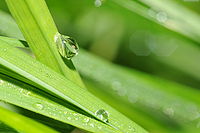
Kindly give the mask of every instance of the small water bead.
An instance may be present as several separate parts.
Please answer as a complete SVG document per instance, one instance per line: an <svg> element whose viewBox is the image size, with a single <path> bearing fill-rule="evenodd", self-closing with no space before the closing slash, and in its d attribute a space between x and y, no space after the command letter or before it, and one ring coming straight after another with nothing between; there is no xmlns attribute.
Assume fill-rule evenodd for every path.
<svg viewBox="0 0 200 133"><path fill-rule="evenodd" d="M89 118L85 118L84 117L83 122L87 123L91 120Z"/></svg>
<svg viewBox="0 0 200 133"><path fill-rule="evenodd" d="M21 88L19 91L21 91L19 92L26 96L28 96L32 93L29 91Z"/></svg>
<svg viewBox="0 0 200 133"><path fill-rule="evenodd" d="M95 114L98 118L105 122L108 122L108 112L103 109L100 109L96 111Z"/></svg>
<svg viewBox="0 0 200 133"><path fill-rule="evenodd" d="M166 12L161 11L156 14L156 18L159 22L164 23L168 20L168 16Z"/></svg>
<svg viewBox="0 0 200 133"><path fill-rule="evenodd" d="M133 126L128 126L128 132L127 133L135 132L136 131L135 128L131 127Z"/></svg>
<svg viewBox="0 0 200 133"><path fill-rule="evenodd" d="M96 126L92 123L88 124L92 127Z"/></svg>
<svg viewBox="0 0 200 133"><path fill-rule="evenodd" d="M78 54L79 48L77 42L72 38L68 36L62 35L58 33L55 35L55 39L54 37L57 47L57 48L61 56L69 60L71 59Z"/></svg>
<svg viewBox="0 0 200 133"><path fill-rule="evenodd" d="M44 106L40 103L36 103L32 105L34 106L33 107L40 110L44 109Z"/></svg>
<svg viewBox="0 0 200 133"><path fill-rule="evenodd" d="M71 117L67 117L68 121L69 120L73 119Z"/></svg>
<svg viewBox="0 0 200 133"><path fill-rule="evenodd" d="M95 0L94 3L94 4L96 7L100 7L102 5L103 1L104 0Z"/></svg>

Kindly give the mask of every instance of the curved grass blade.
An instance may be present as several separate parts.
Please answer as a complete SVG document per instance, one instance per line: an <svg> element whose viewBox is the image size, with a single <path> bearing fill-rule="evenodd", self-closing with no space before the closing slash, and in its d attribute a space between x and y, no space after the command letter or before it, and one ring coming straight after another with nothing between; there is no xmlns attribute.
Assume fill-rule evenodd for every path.
<svg viewBox="0 0 200 133"><path fill-rule="evenodd" d="M15 37L19 39L23 39L23 36L20 31L17 25L10 15L7 13L0 10L0 17L1 15L0 20L0 26L1 24L0 30L0 34L10 37Z"/></svg>
<svg viewBox="0 0 200 133"><path fill-rule="evenodd" d="M6 124L20 132L35 133L47 133L45 132L52 133L58 133L58 132L44 125L33 120L26 117L10 111L1 107L0 108L0 121L1 121Z"/></svg>
<svg viewBox="0 0 200 133"><path fill-rule="evenodd" d="M57 103L58 100L54 98L44 94L44 93L39 91L34 87L26 84L22 82L11 78L5 75L1 74L0 75L0 99L4 101L24 108L43 115L54 119L63 122L77 127L87 131L100 133L103 132L118 132L112 129L114 128L112 128L94 119L81 114L72 110L71 110L69 105L64 105ZM68 108L64 107L67 106Z"/></svg>
<svg viewBox="0 0 200 133"><path fill-rule="evenodd" d="M66 77L73 82L74 82L82 87L84 87L84 85L79 75L76 71L70 59L65 65L57 49L56 43L55 41L55 37L58 33L58 31L53 20L46 4L44 0L18 0L17 4L15 0L6 0L6 2L12 14L20 28L27 42L36 57L36 59L49 67L59 73L64 75Z"/></svg>
<svg viewBox="0 0 200 133"><path fill-rule="evenodd" d="M195 121L198 123L199 119L200 100L198 97L200 93L198 90L167 81L162 80L142 73L137 71L127 69L110 63L96 57L82 50L79 57L75 58L74 60L77 67L84 77L94 82L103 88L107 88L103 91L105 91L116 98L121 100L125 103L131 106L135 107L144 111L149 110L149 113L154 113L151 115L157 115L161 114L161 115L169 118L179 122L180 123L185 123ZM95 74L92 72L95 71Z"/></svg>
<svg viewBox="0 0 200 133"><path fill-rule="evenodd" d="M107 111L109 115L109 119L107 124L117 129L122 132L142 132L140 133L146 132L146 131L135 123L106 104L100 100L90 93L71 82L62 76L53 71L44 65L40 63L28 56L24 53L16 48L14 48L7 44L2 42L0 46L0 63L4 66L24 77L39 85L47 92L65 100L73 104L82 109L93 116L102 121L97 115L96 117L96 112L101 109L103 109Z"/></svg>
<svg viewBox="0 0 200 133"><path fill-rule="evenodd" d="M163 26L184 36L191 39L196 42L200 43L200 28L199 26L200 16L194 12L193 12L182 6L174 1L169 0L165 1L153 0L140 0L140 2L139 2L132 0L111 0L115 3L135 13ZM184 13L187 17L183 16Z"/></svg>

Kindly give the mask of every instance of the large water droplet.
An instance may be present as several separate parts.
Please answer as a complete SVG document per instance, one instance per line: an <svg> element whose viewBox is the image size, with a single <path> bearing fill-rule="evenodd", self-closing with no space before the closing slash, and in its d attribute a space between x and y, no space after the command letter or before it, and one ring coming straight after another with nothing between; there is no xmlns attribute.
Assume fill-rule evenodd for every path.
<svg viewBox="0 0 200 133"><path fill-rule="evenodd" d="M34 106L33 107L37 109L41 110L45 107L40 103L36 103L32 105Z"/></svg>
<svg viewBox="0 0 200 133"><path fill-rule="evenodd" d="M68 36L62 35L58 33L55 36L55 41L59 52L61 56L69 60L71 59L78 54L79 48L77 42L72 38Z"/></svg>
<svg viewBox="0 0 200 133"><path fill-rule="evenodd" d="M95 114L98 118L105 122L108 122L108 112L103 109L100 109L96 111Z"/></svg>

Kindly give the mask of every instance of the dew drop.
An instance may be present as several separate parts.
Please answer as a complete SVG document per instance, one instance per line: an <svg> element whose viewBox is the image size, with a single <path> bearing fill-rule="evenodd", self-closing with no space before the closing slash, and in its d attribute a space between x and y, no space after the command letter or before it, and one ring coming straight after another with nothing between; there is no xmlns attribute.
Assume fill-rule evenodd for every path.
<svg viewBox="0 0 200 133"><path fill-rule="evenodd" d="M108 112L103 109L100 109L96 111L95 114L98 118L105 122L108 122Z"/></svg>
<svg viewBox="0 0 200 133"><path fill-rule="evenodd" d="M71 117L67 117L68 120L71 120Z"/></svg>
<svg viewBox="0 0 200 133"><path fill-rule="evenodd" d="M174 114L174 109L170 107L168 108L164 108L163 112L170 117L172 117Z"/></svg>
<svg viewBox="0 0 200 133"><path fill-rule="evenodd" d="M55 36L54 40L55 40L57 47L58 50L61 56L69 60L71 59L78 54L79 48L77 42L72 38L68 36L62 35L58 33Z"/></svg>
<svg viewBox="0 0 200 133"><path fill-rule="evenodd" d="M168 20L168 17L166 12L163 12L161 11L156 14L156 18L159 22L164 23Z"/></svg>
<svg viewBox="0 0 200 133"><path fill-rule="evenodd" d="M133 126L128 126L128 133L131 132L129 133L134 132L136 131L135 128L131 127Z"/></svg>
<svg viewBox="0 0 200 133"><path fill-rule="evenodd" d="M94 3L94 4L96 7L100 7L102 4L103 0L95 0Z"/></svg>
<svg viewBox="0 0 200 133"><path fill-rule="evenodd" d="M32 105L34 106L33 107L40 110L44 109L44 106L40 103L36 103Z"/></svg>
<svg viewBox="0 0 200 133"><path fill-rule="evenodd" d="M92 126L90 127L94 127L94 124L92 123L88 125Z"/></svg>
<svg viewBox="0 0 200 133"><path fill-rule="evenodd" d="M84 117L83 122L87 123L91 120L89 118L85 118Z"/></svg>

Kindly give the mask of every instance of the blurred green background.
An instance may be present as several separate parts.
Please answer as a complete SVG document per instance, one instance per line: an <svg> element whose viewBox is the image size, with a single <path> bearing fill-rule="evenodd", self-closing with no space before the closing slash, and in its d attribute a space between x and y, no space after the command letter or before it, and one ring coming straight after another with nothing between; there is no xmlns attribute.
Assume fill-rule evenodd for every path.
<svg viewBox="0 0 200 133"><path fill-rule="evenodd" d="M83 0L46 0L48 6L60 33L71 36L76 39L80 47L106 60L125 67L130 74L133 69L152 76L176 83L183 84L196 93L195 98L198 99L200 84L200 16L200 1L196 0L177 0L160 2L157 0L153 1L141 0ZM110 91L106 91L106 83L100 83L96 80L81 73L86 84L90 89L90 91L104 100L138 123L151 132L155 133L172 132L183 132L179 124L177 124L176 120L166 117L164 117L150 108L136 105L131 106L120 98L124 91L120 92L120 95L112 94L116 96L111 97ZM6 27L6 22L0 21L0 26L5 27L0 30L1 35L22 39L23 37L15 33L16 29L8 27ZM173 94L179 96L181 90L177 91L174 90L163 83L164 91L168 91ZM9 12L4 1L0 1L1 16ZM193 131L189 130L184 131L189 133L199 131L200 123L198 122L193 127ZM169 115L174 112L170 109L166 111ZM193 122L184 123L184 125L189 125L193 123ZM10 30L11 34L6 34L8 29ZM145 79L143 76L143 80L148 80L149 76ZM200 113L195 120L199 119ZM157 80L158 83L163 81ZM156 99L158 100L165 100L164 99ZM111 99L115 97L115 100Z"/></svg>

